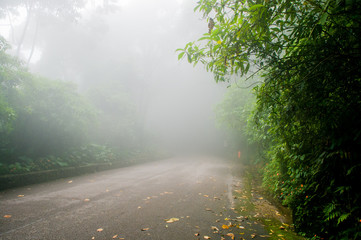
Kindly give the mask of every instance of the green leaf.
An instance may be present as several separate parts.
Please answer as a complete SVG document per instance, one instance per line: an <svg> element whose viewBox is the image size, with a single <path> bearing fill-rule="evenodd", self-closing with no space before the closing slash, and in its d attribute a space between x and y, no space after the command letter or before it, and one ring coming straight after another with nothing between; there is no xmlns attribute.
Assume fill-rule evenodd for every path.
<svg viewBox="0 0 361 240"><path fill-rule="evenodd" d="M185 52L181 52L178 56L178 60L179 60L184 56Z"/></svg>

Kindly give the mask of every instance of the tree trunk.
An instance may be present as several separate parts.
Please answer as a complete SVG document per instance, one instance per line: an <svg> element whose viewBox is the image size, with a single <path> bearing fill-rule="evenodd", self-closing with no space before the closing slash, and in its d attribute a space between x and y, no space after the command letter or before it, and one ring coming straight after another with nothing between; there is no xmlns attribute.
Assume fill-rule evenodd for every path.
<svg viewBox="0 0 361 240"><path fill-rule="evenodd" d="M29 64L33 55L35 48L35 46L37 38L38 32L39 20L37 17L36 22L35 31L33 39L31 51L28 58L26 66L27 66L28 69L29 65Z"/></svg>
<svg viewBox="0 0 361 240"><path fill-rule="evenodd" d="M20 39L17 47L16 56L18 57L20 56L21 48L22 45L24 41L25 37L29 24L31 17L31 11L32 13L31 9L32 9L30 5L28 6L27 7L27 15L25 25Z"/></svg>

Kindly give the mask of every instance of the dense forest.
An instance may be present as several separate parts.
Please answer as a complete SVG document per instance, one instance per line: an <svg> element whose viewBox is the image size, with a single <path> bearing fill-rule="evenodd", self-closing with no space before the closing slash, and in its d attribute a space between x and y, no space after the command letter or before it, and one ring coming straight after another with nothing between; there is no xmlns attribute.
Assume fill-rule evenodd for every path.
<svg viewBox="0 0 361 240"><path fill-rule="evenodd" d="M193 12L193 1L172 2L165 0L154 3L143 1L72 0L5 0L0 3L0 175L18 174L36 171L100 163L127 163L132 159L149 159L163 154L166 148L170 152L197 151L218 144L217 133L212 120L212 104L221 99L223 89L208 80L213 76L200 68L196 70L186 63L178 63L175 49L203 31L204 25ZM200 98L200 89L204 90Z"/></svg>
<svg viewBox="0 0 361 240"><path fill-rule="evenodd" d="M51 169L68 166L77 166L89 163L124 161L127 156L143 149L134 145L137 138L135 129L136 119L136 113L125 93L120 92L118 87L116 94L110 86L103 86L95 92L92 88L85 94L80 94L75 84L58 80L53 80L30 73L17 58L5 53L9 46L5 40L1 37L0 66L0 114L1 118L0 141L0 174L21 173L32 171ZM110 122L111 116L121 113L122 117L117 123ZM106 139L99 137L107 135Z"/></svg>
<svg viewBox="0 0 361 240"><path fill-rule="evenodd" d="M200 0L194 10L203 13L208 22L209 32L197 41L188 43L184 49L178 49L180 59L185 57L190 63L202 63L213 73L217 82L229 82L231 86L225 98L217 109L218 118L232 130L234 145L245 145L258 148L258 155L250 160L255 164L261 164L264 187L285 205L292 209L294 222L297 231L313 239L359 239L361 235L361 195L359 190L361 164L360 160L361 128L361 49L360 45L361 33L361 2L342 0L269 1L237 0ZM254 94L250 95L251 88Z"/></svg>

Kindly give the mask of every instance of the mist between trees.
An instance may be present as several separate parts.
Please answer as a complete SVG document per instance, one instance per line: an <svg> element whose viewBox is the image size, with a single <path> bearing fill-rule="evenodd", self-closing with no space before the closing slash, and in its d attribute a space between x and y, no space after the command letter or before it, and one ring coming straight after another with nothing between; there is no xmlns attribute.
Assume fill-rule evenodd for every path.
<svg viewBox="0 0 361 240"><path fill-rule="evenodd" d="M0 170L2 174L16 173L103 162L115 162L142 156L161 156L164 150L169 154L200 151L210 153L218 152L233 154L241 149L248 164L257 164L263 177L264 188L285 205L292 209L296 230L302 235L315 239L358 239L361 234L361 196L359 190L361 105L360 94L360 1L319 0L305 1L260 1L202 0L197 3L185 0L131 1L60 0L4 1L0 3L1 30L0 49ZM214 109L219 124L229 130L223 131L215 128ZM202 63L213 76L198 65L194 68L185 61L195 64Z"/></svg>
<svg viewBox="0 0 361 240"><path fill-rule="evenodd" d="M62 1L0 1L1 29L1 70L0 74L1 88L1 174L18 173L103 162L117 162L137 158L144 159L178 153L222 149L223 139L219 130L214 127L213 107L221 98L225 88L216 85L212 80L212 76L201 68L194 68L178 61L175 49L193 38L202 34L207 28L207 24L194 14L192 1Z"/></svg>

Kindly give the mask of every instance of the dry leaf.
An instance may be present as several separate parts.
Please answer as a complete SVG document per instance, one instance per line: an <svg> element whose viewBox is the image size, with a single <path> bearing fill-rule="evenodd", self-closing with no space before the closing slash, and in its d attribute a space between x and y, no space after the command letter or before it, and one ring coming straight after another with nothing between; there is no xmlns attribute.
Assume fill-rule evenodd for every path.
<svg viewBox="0 0 361 240"><path fill-rule="evenodd" d="M118 235L114 235L112 238L114 239L118 237Z"/></svg>
<svg viewBox="0 0 361 240"><path fill-rule="evenodd" d="M70 181L68 181L69 184L73 182L71 179Z"/></svg>
<svg viewBox="0 0 361 240"><path fill-rule="evenodd" d="M212 239L208 236L204 236L204 239Z"/></svg>
<svg viewBox="0 0 361 240"><path fill-rule="evenodd" d="M139 206L138 205L138 209L141 209L143 207Z"/></svg>
<svg viewBox="0 0 361 240"><path fill-rule="evenodd" d="M207 211L213 211L209 208L204 209Z"/></svg>
<svg viewBox="0 0 361 240"><path fill-rule="evenodd" d="M103 228L99 228L98 227L97 232L102 232L103 230Z"/></svg>
<svg viewBox="0 0 361 240"><path fill-rule="evenodd" d="M225 229L229 229L229 226L228 225L224 225L223 223L222 228Z"/></svg>
<svg viewBox="0 0 361 240"><path fill-rule="evenodd" d="M142 228L141 231L147 231L151 228Z"/></svg>
<svg viewBox="0 0 361 240"><path fill-rule="evenodd" d="M200 236L200 233L196 233L193 235L197 236Z"/></svg>
<svg viewBox="0 0 361 240"><path fill-rule="evenodd" d="M256 237L256 234L254 233L255 234L251 234L251 237L252 239Z"/></svg>
<svg viewBox="0 0 361 240"><path fill-rule="evenodd" d="M86 202L89 202L91 200L87 198L82 201Z"/></svg>
<svg viewBox="0 0 361 240"><path fill-rule="evenodd" d="M209 195L202 195L205 197L209 197Z"/></svg>
<svg viewBox="0 0 361 240"><path fill-rule="evenodd" d="M164 220L168 223L172 223L180 220L178 219L180 218L169 218L171 219L166 219Z"/></svg>
<svg viewBox="0 0 361 240"><path fill-rule="evenodd" d="M233 239L235 239L235 237L233 233L227 233L226 235L232 238Z"/></svg>
<svg viewBox="0 0 361 240"><path fill-rule="evenodd" d="M211 226L211 228L213 231L217 231L218 233L219 229L215 226Z"/></svg>
<svg viewBox="0 0 361 240"><path fill-rule="evenodd" d="M90 239L94 240L96 238L94 236Z"/></svg>
<svg viewBox="0 0 361 240"><path fill-rule="evenodd" d="M16 197L24 197L24 195L19 195Z"/></svg>
<svg viewBox="0 0 361 240"><path fill-rule="evenodd" d="M7 218L11 218L13 216L11 215L5 215L2 217Z"/></svg>

